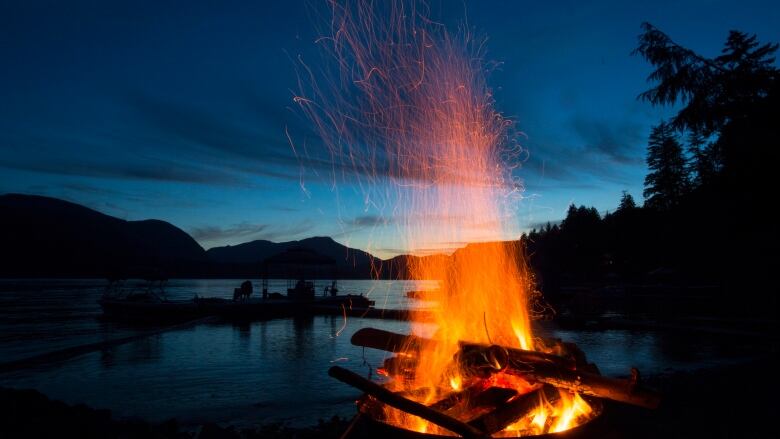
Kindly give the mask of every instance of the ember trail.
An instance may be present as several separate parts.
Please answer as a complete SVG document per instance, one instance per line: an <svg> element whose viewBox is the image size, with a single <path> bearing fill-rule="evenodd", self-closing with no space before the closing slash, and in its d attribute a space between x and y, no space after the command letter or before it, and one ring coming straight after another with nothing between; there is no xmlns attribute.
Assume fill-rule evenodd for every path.
<svg viewBox="0 0 780 439"><path fill-rule="evenodd" d="M409 258L413 279L441 279L441 287L431 297L438 305L431 319L414 318L411 337L366 329L354 334L353 344L395 352L378 371L391 379L381 386L339 367L331 368L331 375L366 392L359 404L361 413L385 425L426 434L474 436L524 436L564 431L591 420L602 411L598 396L649 407L657 405L657 396L640 388L638 380L624 381L601 377L575 345L535 338L530 323L548 310L534 288L533 274L528 271L522 248L497 242L514 234L511 208L522 195L522 186L514 174L525 156L513 123L496 109L487 80L481 43L465 28L453 34L429 17L425 3L396 1L380 5L350 1L333 3L329 32L318 40L332 67L316 73L301 61L300 93L293 98L318 130L334 161L344 166L339 176L357 180L364 192L367 208L380 206L401 220L399 231L409 249L443 248L447 243L474 242L450 258Z"/></svg>

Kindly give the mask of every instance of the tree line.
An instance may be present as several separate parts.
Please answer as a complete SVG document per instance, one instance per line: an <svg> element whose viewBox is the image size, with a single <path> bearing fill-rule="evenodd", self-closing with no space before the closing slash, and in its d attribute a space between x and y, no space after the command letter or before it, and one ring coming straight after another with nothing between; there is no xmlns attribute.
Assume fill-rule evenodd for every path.
<svg viewBox="0 0 780 439"><path fill-rule="evenodd" d="M653 25L644 23L634 54L642 57L655 68L647 79L653 86L637 98L656 106L678 106L679 111L668 120L662 120L652 128L647 145L644 203L640 206L625 191L616 210L603 216L594 208L571 206L561 224L549 224L522 237L543 289L554 292L562 285L586 282L663 282L719 285L730 291L747 291L774 299L772 271L778 246L778 229L773 199L776 194L775 169L778 163L780 108L778 85L779 72L775 65L776 43L760 43L756 36L737 31L730 31L719 56L707 58L679 44Z"/></svg>

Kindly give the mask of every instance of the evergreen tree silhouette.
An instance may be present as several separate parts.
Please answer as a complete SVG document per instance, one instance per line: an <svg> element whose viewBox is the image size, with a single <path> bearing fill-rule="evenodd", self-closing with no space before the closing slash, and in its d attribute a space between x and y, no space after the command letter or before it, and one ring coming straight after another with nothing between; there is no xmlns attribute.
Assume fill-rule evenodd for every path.
<svg viewBox="0 0 780 439"><path fill-rule="evenodd" d="M644 195L646 199L645 206L662 210L667 210L677 205L688 190L689 184L687 173L687 167L682 147L672 127L664 121L653 128L648 142L647 163L649 172L645 179L645 186Z"/></svg>
<svg viewBox="0 0 780 439"><path fill-rule="evenodd" d="M716 136L717 140L708 146L705 154L700 158L711 161L704 168L708 170L719 170L729 176L729 185L766 185L763 173L756 173L755 169L769 170L768 164L778 160L777 144L780 139L775 119L780 110L780 101L778 97L778 82L780 71L775 66L774 54L778 48L778 43L760 44L755 36L738 31L730 32L720 56L707 58L674 42L670 37L649 23L643 23L638 47L631 53L641 55L656 68L647 79L657 85L639 95L640 99L656 105L682 105L682 109L670 120L670 126L679 131L690 131L706 137ZM737 188L736 193L746 193Z"/></svg>
<svg viewBox="0 0 780 439"><path fill-rule="evenodd" d="M721 142L707 142L707 140L702 134L695 131L690 131L688 135L687 150L689 158L687 171L692 186L697 188L710 185L716 180L722 169L722 163Z"/></svg>
<svg viewBox="0 0 780 439"><path fill-rule="evenodd" d="M618 207L616 213L625 212L633 210L637 207L635 202L632 196L628 192L624 190L621 197L619 206Z"/></svg>
<svg viewBox="0 0 780 439"><path fill-rule="evenodd" d="M684 106L671 121L671 125L678 130L687 129L708 135L720 130L729 122L745 115L739 109L751 105L768 96L776 86L778 70L773 66L775 59L773 55L779 44L759 44L756 37L737 31L731 31L721 55L713 59L704 57L674 42L671 38L649 23L645 23L641 26L645 32L639 36L639 46L631 53L641 55L657 68L648 76L648 81L659 83L654 87L640 94L639 98L655 105L672 105L680 102Z"/></svg>

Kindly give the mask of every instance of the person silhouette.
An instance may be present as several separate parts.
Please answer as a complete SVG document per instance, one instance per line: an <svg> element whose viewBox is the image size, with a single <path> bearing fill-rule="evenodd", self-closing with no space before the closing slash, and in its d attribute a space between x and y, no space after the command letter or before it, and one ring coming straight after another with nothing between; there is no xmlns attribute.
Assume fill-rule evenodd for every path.
<svg viewBox="0 0 780 439"><path fill-rule="evenodd" d="M246 299L248 299L253 292L253 285L251 281L249 280L245 280L241 285L241 296Z"/></svg>

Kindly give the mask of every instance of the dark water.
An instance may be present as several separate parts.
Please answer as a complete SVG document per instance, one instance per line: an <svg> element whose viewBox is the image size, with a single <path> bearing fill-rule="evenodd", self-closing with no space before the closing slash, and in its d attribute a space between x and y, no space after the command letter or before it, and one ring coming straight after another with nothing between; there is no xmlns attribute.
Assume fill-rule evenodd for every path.
<svg viewBox="0 0 780 439"><path fill-rule="evenodd" d="M52 398L109 409L119 416L137 416L156 421L175 417L187 426L210 421L246 425L281 420L293 425L309 425L333 415L351 416L358 392L328 377L327 370L334 363L365 374L380 364L387 353L353 347L348 339L355 330L368 326L408 333L407 322L321 316L307 319L284 319L244 324L207 324L165 333L56 364L0 375L0 386L38 389ZM105 284L101 281L83 280L25 281L1 280L0 285L0 363L61 348L133 334L138 328L101 321L97 301ZM626 375L631 366L639 367L645 375L704 367L737 360L745 354L739 341L723 336L637 331L562 331L548 324L538 329L539 334L575 342L606 375ZM343 293L367 293L380 307L393 308L431 305L405 299L406 290L435 288L435 282L417 284L407 281L344 281L339 284ZM175 280L168 287L169 298L188 298L194 295L229 297L237 280ZM272 292L286 288L285 280L272 284Z"/></svg>

